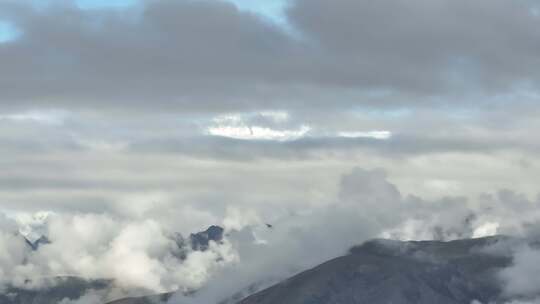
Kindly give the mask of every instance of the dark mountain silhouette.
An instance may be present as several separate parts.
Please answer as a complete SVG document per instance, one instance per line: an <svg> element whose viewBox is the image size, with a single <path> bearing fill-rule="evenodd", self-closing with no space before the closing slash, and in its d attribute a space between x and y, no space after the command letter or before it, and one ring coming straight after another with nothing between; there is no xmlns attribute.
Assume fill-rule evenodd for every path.
<svg viewBox="0 0 540 304"><path fill-rule="evenodd" d="M506 237L498 236L484 238L459 240L447 242L433 241L406 242L383 240L372 240L353 248L344 256L336 258L279 283L239 301L223 301L223 303L250 304L386 304L469 304L475 300L485 303L502 303L508 299L502 299L500 283L496 279L496 273L501 269L510 265L511 261L510 257L491 254L485 249L499 242L520 241ZM155 298L124 299L113 304L155 304Z"/></svg>
<svg viewBox="0 0 540 304"><path fill-rule="evenodd" d="M165 303L170 299L173 294L174 293L165 293L167 294L155 295L156 296L136 297L126 298L117 300L107 303L108 304L154 304Z"/></svg>
<svg viewBox="0 0 540 304"><path fill-rule="evenodd" d="M388 303L399 304L469 304L475 300L485 303L497 303L500 299L501 292L499 284L495 278L496 272L512 263L510 258L486 253L480 249L504 239L502 236L489 238L461 240L447 242L434 241L404 242L377 240L371 241L351 249L349 254L332 260L295 276L267 289L241 300L238 304L272 304L276 303L293 304L359 304L363 303L378 304Z"/></svg>
<svg viewBox="0 0 540 304"><path fill-rule="evenodd" d="M38 250L40 246L48 244L50 244L50 240L45 236L41 236L41 237L34 241L33 242L29 240L29 239L25 237L25 241L28 246L33 250Z"/></svg>
<svg viewBox="0 0 540 304"><path fill-rule="evenodd" d="M223 238L224 229L221 227L213 225L206 230L201 232L195 233L190 235L191 249L198 251L203 251L207 250L211 241L217 242L221 242Z"/></svg>
<svg viewBox="0 0 540 304"><path fill-rule="evenodd" d="M384 240L373 240L352 248L346 255L333 259L311 269L298 274L273 286L253 294L241 300L224 299L223 303L232 304L361 304L365 303L376 304L390 303L397 304L469 304L475 300L485 303L503 303L501 287L496 277L498 271L510 265L512 261L510 256L492 254L488 249L492 246L506 242L525 242L514 238L498 236L475 239L466 239L447 242L437 241L413 241L407 242ZM104 289L110 286L108 281L87 281L77 278L56 278L57 282L51 288L33 291L10 288L0 297L0 303L11 304L55 304L64 298L75 299L91 289ZM192 250L204 250L208 248L210 241L220 242L223 237L223 228L213 225L205 231L189 235ZM152 296L120 299L106 304L154 304L167 301L173 293ZM231 294L237 291L231 290Z"/></svg>
<svg viewBox="0 0 540 304"><path fill-rule="evenodd" d="M8 287L0 296L0 303L5 304L56 304L65 299L71 300L75 300L81 297L89 290L102 290L110 287L111 282L106 280L98 280L90 281L75 277L57 277L48 279L46 286L51 286L35 289L25 289L12 287Z"/></svg>

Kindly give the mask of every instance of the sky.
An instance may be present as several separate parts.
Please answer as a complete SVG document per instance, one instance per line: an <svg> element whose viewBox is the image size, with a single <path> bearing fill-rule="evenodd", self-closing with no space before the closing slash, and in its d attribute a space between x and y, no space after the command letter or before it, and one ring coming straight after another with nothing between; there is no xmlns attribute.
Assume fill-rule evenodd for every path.
<svg viewBox="0 0 540 304"><path fill-rule="evenodd" d="M534 132L540 127L540 19L537 0L435 0L431 1L297 0L177 0L101 1L96 0L0 0L0 210L8 226L33 238L46 233L58 241L42 256L33 257L37 273L73 272L84 277L114 277L125 288L133 286L159 292L184 287L214 286L243 260L252 261L238 281L262 280L254 275L285 258L277 251L262 261L256 243L289 247L287 264L275 270L274 279L345 252L347 247L376 236L404 239L445 239L506 233L522 234L538 220L539 144ZM205 255L196 254L187 266L172 265L165 253L171 232L187 235L213 224L248 234L249 246L235 239ZM129 266L109 272L118 260L147 265L153 279L142 280L144 272L124 275ZM134 249L141 255L124 257L136 234L162 236L154 241L149 237ZM321 242L331 240L331 248L302 263L300 257ZM79 240L81 244L66 252L53 270L42 262L59 256L56 251ZM284 229L266 236L265 222ZM86 264L74 263L80 251L87 254ZM216 255L226 257L227 265L214 265ZM74 224L81 228L73 233L61 233ZM464 230L462 223L472 215L475 220ZM101 261L95 271L88 266L94 259ZM24 277L29 269L9 269ZM106 227L102 234L90 236L97 227ZM199 273L185 282L183 273ZM17 265L11 260L0 260L0 265Z"/></svg>

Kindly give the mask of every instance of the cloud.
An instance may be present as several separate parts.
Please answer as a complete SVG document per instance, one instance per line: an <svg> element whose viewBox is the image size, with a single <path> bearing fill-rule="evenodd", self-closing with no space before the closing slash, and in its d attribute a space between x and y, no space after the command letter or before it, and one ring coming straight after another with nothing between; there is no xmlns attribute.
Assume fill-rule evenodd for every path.
<svg viewBox="0 0 540 304"><path fill-rule="evenodd" d="M341 0L336 2L314 1L297 1L289 12L289 18L305 35L321 48L341 56L342 60L334 60L334 73L325 74L324 81L350 85L414 92L419 95L445 93L453 95L450 91L503 91L527 81L536 82L534 74L523 73L524 63L536 57L533 45L540 40L534 29L540 21L532 12L536 5L533 1L520 1L514 6L505 1L451 1L439 0L430 2L416 1L387 0L374 3L367 1ZM503 18L510 23L502 23Z"/></svg>
<svg viewBox="0 0 540 304"><path fill-rule="evenodd" d="M287 108L309 111L313 109L350 109L362 105L394 107L431 104L466 105L469 100L523 92L535 92L539 77L537 65L538 19L534 12L537 8L534 1L521 0L516 5L503 0L474 2L438 0L426 5L423 1L384 0L380 2L341 0L330 5L323 1L296 1L287 9L286 20L299 35L265 20L258 15L239 10L235 5L222 1L144 1L141 7L112 10L86 10L58 1L56 5L39 10L24 2L2 2L2 17L16 25L23 32L20 37L1 46L0 51L1 65L9 72L0 81L4 88L1 103L3 108L32 106L78 109L103 108L162 111L169 109L197 112L221 112Z"/></svg>
<svg viewBox="0 0 540 304"><path fill-rule="evenodd" d="M93 188L111 189L148 187L140 184L133 185L117 174L89 176L85 173L57 179L43 179L36 167L67 167L58 159L69 159L84 167L90 157L105 159L120 172L127 169L119 167L126 155L143 157L156 164L174 156L218 161L299 160L338 162L354 159L388 158L383 167L397 166L395 160L456 153L464 158L497 155L507 167L516 162L533 166L540 147L527 130L538 129L535 82L537 77L535 44L537 16L533 12L537 5L532 1L521 1L516 5L500 0L475 2L438 0L427 5L421 1L404 2L387 0L372 5L369 1L337 1L330 7L322 1L295 1L286 7L287 23L294 27L297 34L224 1L144 1L140 6L115 9L82 10L68 1L51 1L51 5L39 8L27 1L5 1L0 4L1 18L21 28L22 36L0 46L0 65L9 72L0 77L0 141L2 157L35 165L0 177L3 187L12 189ZM479 179L490 179L501 187L491 171ZM394 14L383 23L376 17ZM88 163L87 174L96 165ZM526 178L520 184L531 184Z"/></svg>
<svg viewBox="0 0 540 304"><path fill-rule="evenodd" d="M527 299L533 299L539 296L540 292L539 283L535 278L534 274L539 270L538 267L540 260L540 251L536 248L526 247L516 248L513 257L513 265L501 271L500 275L504 283L504 290L506 295L510 297L519 297Z"/></svg>
<svg viewBox="0 0 540 304"><path fill-rule="evenodd" d="M101 292L92 290L86 293L78 299L74 299L74 300L66 298L61 300L59 304L99 304L106 300L106 296Z"/></svg>
<svg viewBox="0 0 540 304"><path fill-rule="evenodd" d="M63 111L31 111L27 112L19 113L12 114L0 115L0 120L6 120L16 122L34 122L40 124L61 125L68 114Z"/></svg>
<svg viewBox="0 0 540 304"><path fill-rule="evenodd" d="M512 201L501 201L501 208L487 213L482 202L471 202L461 198L450 198L440 201L423 201L417 197L404 197L395 186L387 181L384 170L365 170L357 168L341 178L339 199L331 205L301 212L292 216L273 222L272 228L268 228L256 219L249 225L244 225L242 229L229 234L229 238L236 249L240 263L230 264L210 279L207 285L193 296L185 296L178 294L168 302L172 304L181 303L203 304L217 302L230 297L241 297L328 259L344 254L347 248L371 238L383 236L406 240L440 239L445 240L470 237L482 230L496 218L501 227L524 226L526 220L507 217L508 210L515 207ZM494 248L490 253L505 256L512 253ZM491 235L508 232L503 228L489 231ZM508 246L504 241L496 246ZM528 275L522 274L525 281ZM509 267L508 272L514 272Z"/></svg>
<svg viewBox="0 0 540 304"><path fill-rule="evenodd" d="M521 303L528 304L540 303L540 292L539 283L533 273L538 270L538 264L540 261L540 249L538 246L540 228L538 220L528 220L524 226L523 233L526 243L512 246L507 251L512 258L512 262L510 266L500 271L498 275L503 287L503 292L506 297L511 300L506 303L517 304Z"/></svg>
<svg viewBox="0 0 540 304"><path fill-rule="evenodd" d="M243 120L242 116L236 115L230 116L221 116L214 119L215 124L207 128L207 134L214 136L219 136L243 140L267 140L286 141L295 140L303 137L312 129L308 126L301 126L298 130L278 129L273 129L268 127L249 124ZM268 118L277 124L288 119L287 113L273 112L263 112L259 114L262 118Z"/></svg>
<svg viewBox="0 0 540 304"><path fill-rule="evenodd" d="M21 286L29 275L75 274L90 278L107 277L119 281L117 295L125 294L124 287L163 291L179 287L202 288L198 300L221 296L260 280L262 286L346 251L346 247L375 236L409 239L447 239L503 233L522 235L539 218L536 177L540 174L539 144L530 131L538 128L538 5L535 1L467 0L402 1L298 0L279 7L281 21L276 23L244 7L221 1L151 1L116 9L86 9L70 1L49 1L48 5L35 5L34 1L0 1L0 20L15 27L21 34L0 43L0 91L0 211L17 220L0 220L2 231L20 231L27 235L47 233L56 240L38 253L26 252L20 239L7 232L0 239L11 247L0 254L1 267ZM207 253L197 253L181 264L171 258L171 232L191 233L220 222L231 232L224 245L215 246ZM112 296L90 294L84 300ZM307 250L318 253L305 260ZM522 256L517 254L516 272ZM225 280L238 273L238 280ZM141 263L141 272L132 265Z"/></svg>
<svg viewBox="0 0 540 304"><path fill-rule="evenodd" d="M343 132L339 132L338 135L339 137L354 138L366 138L383 139L387 139L391 138L392 134L390 131L366 131L347 131Z"/></svg>
<svg viewBox="0 0 540 304"><path fill-rule="evenodd" d="M2 220L3 228L0 232L0 242L3 249L0 253L0 264L3 278L0 284L2 288L13 287L25 289L43 288L47 284L55 284L49 278L74 276L89 280L112 280L111 290L92 290L76 303L91 303L96 299L109 300L126 296L156 293L175 290L187 291L200 288L222 264L231 263L236 258L227 242L218 246L212 243L206 252L193 252L188 248L180 248L172 233L155 221L123 221L104 214L56 214L49 216L46 222L46 235L52 242L43 245L34 251L25 241L24 237L16 231L17 227L14 221ZM176 252L180 250L190 251L185 260L178 259Z"/></svg>
<svg viewBox="0 0 540 304"><path fill-rule="evenodd" d="M91 291L80 300L110 299L125 296L158 293L178 290L186 292L197 291L188 296L178 292L170 302L202 304L252 292L298 272L345 253L351 247L374 237L387 237L404 240L433 239L446 240L484 235L503 234L525 236L536 230L530 225L540 220L538 202L508 190L477 198L451 197L435 200L427 200L415 195L404 195L388 178L388 173L381 169L370 170L355 168L339 178L337 192L331 200L319 205L301 202L284 209L266 208L254 205L247 209L236 203L230 204L221 217L216 216L213 220L224 225L228 229L223 243L211 243L208 251L201 252L188 250L185 260L179 259L175 225L166 219L168 214L174 214L174 222L185 221L207 206L200 206L191 211L180 205L169 205L156 214L151 207L142 213L126 212L122 216L104 213L64 212L32 217L18 215L19 223L8 219L2 221L6 231L0 240L8 251L0 254L1 269L7 274L4 286L13 285L24 288L36 288L45 283L35 278L63 275L73 275L90 280L103 278L114 280L113 290L107 291ZM520 280L510 279L517 275L529 276L522 270L535 270L527 266L536 256L534 251L516 251L514 265L503 272L502 276L514 282L507 285L510 290L529 295L536 285L522 285ZM32 252L17 232L20 224L45 232L51 242Z"/></svg>
<svg viewBox="0 0 540 304"><path fill-rule="evenodd" d="M17 226L15 222L5 217L4 215L0 214L0 275L0 290L3 292L8 284L24 284L24 276L20 273L28 270L23 265L25 260L27 244L25 243L24 239L19 236L17 232Z"/></svg>

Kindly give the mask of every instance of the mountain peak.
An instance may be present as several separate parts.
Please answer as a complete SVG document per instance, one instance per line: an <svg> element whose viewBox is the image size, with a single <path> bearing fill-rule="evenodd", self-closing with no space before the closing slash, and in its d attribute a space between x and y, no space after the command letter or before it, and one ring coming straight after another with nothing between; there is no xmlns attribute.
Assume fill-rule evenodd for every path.
<svg viewBox="0 0 540 304"><path fill-rule="evenodd" d="M37 240L32 241L25 237L26 244L33 250L35 251L38 250L40 246L44 245L49 244L51 243L49 239L45 236L42 236L36 239Z"/></svg>
<svg viewBox="0 0 540 304"><path fill-rule="evenodd" d="M485 248L498 241L500 237L447 241L404 242L388 240L373 240L352 248L347 255L333 259L242 300L239 304L271 304L275 303L300 304L304 303L317 304L333 303L338 304L368 303L375 304L395 303L393 304L429 304L433 303L452 304L468 304L476 300L482 303L491 303L500 300L501 294L500 286L493 275L496 271L508 266L512 262L509 257L491 255L475 249Z"/></svg>
<svg viewBox="0 0 540 304"><path fill-rule="evenodd" d="M196 233L192 233L190 236L190 240L192 249L198 251L203 251L207 250L210 244L210 241L219 242L223 240L224 229L220 226L212 225L204 231Z"/></svg>

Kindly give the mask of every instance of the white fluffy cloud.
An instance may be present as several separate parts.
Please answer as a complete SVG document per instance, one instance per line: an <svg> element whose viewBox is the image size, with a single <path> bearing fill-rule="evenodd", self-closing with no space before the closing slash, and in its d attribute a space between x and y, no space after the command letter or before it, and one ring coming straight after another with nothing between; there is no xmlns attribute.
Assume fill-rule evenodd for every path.
<svg viewBox="0 0 540 304"><path fill-rule="evenodd" d="M197 290L192 296L176 295L170 302L203 304L229 297L238 292L257 289L343 253L352 246L374 237L387 237L401 239L451 239L504 233L527 237L533 230L529 223L540 220L539 202L529 200L524 196L508 191L474 198L450 197L438 200L427 200L411 195L403 195L396 185L388 181L387 173L382 169L368 170L356 168L340 178L338 192L332 201L316 206L300 203L296 209L274 214L270 220L263 207L247 209L232 204L223 214L222 223L227 229L225 240L220 244L212 243L207 252L189 252L185 260L178 259L178 247L173 228L168 221L160 221L158 213L146 219L136 212L121 217L104 213L68 213L50 214L46 217L37 216L51 243L40 247L38 251L32 252L17 233L17 222L6 218L1 222L4 232L0 235L4 250L0 252L1 270L12 280L4 280L3 284L13 284L27 288L33 288L41 283L37 278L61 275L72 275L90 279L114 279L116 291L107 292L90 292L81 301L138 293L156 293L178 290L186 292ZM527 279L535 269L528 266L537 262L538 255L535 250L516 252L514 266L502 273L502 278L509 278L508 290L521 295L537 292L536 285ZM186 210L181 206L168 205L168 212L183 216L173 209ZM528 216L508 216L514 213ZM522 279L512 279L520 274ZM191 212L183 214L188 218Z"/></svg>

